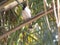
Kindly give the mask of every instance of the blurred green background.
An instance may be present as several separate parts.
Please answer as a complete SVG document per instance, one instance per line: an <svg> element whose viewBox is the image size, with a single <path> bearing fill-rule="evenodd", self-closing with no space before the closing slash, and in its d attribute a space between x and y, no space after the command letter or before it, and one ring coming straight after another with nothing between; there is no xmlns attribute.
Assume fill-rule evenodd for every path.
<svg viewBox="0 0 60 45"><path fill-rule="evenodd" d="M56 21L54 16L54 13L47 14L47 18L46 18L46 16L44 16L40 18L32 23L32 26L34 28L30 29L28 28L28 25L27 25L23 27L17 31L4 38L4 39L0 40L0 45L58 45L58 33L57 33L57 25L56 25ZM7 31L9 31L11 29L21 24L21 23L23 23L24 21L22 20L22 13L21 12L22 12L22 7L20 5L18 5L12 9L8 10L8 11L6 11L6 14L0 13L0 35L1 35ZM44 11L44 4L43 4L43 0L28 0L28 2L27 2L30 9L31 9L32 17L36 16L36 14L38 14L40 12ZM47 0L48 4L51 4L52 0ZM47 19L48 19L48 22L49 22L49 26L48 26ZM3 23L1 23L1 20L3 20ZM47 7L47 9L50 9ZM3 0L4 1L4 0ZM50 27L49 27L50 26Z"/></svg>

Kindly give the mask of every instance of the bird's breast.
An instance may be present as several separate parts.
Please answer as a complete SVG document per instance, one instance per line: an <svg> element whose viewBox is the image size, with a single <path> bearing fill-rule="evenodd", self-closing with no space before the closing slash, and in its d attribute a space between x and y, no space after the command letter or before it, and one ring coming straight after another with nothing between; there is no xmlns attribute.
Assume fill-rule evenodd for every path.
<svg viewBox="0 0 60 45"><path fill-rule="evenodd" d="M22 13L23 19L27 19L32 17L31 16L30 12L29 12L25 10L23 10Z"/></svg>

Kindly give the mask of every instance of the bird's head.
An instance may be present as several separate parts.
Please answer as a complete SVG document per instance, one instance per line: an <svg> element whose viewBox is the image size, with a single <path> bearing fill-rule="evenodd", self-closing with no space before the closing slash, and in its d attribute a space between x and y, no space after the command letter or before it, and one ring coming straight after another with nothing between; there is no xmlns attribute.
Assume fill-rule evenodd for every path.
<svg viewBox="0 0 60 45"><path fill-rule="evenodd" d="M23 5L22 9L24 10L26 7L27 5L25 0L22 4Z"/></svg>

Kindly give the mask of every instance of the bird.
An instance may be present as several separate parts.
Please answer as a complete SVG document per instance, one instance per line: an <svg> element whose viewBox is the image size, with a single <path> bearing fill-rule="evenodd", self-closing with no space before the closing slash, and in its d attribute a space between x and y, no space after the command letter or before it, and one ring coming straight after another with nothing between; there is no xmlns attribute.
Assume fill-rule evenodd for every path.
<svg viewBox="0 0 60 45"><path fill-rule="evenodd" d="M32 15L31 17L31 11L27 5L26 1L25 1L22 3L21 3L17 0L16 0L18 4L22 6L22 17L24 22L30 19L31 19ZM32 28L32 23L30 23L29 26L29 28Z"/></svg>
<svg viewBox="0 0 60 45"><path fill-rule="evenodd" d="M30 19L31 17L31 11L27 5L26 3L21 3L23 4L22 11L22 16L24 21L25 19L25 21Z"/></svg>
<svg viewBox="0 0 60 45"><path fill-rule="evenodd" d="M27 5L26 2L23 2L22 5L23 5L22 10L22 16L24 21L26 21L32 18L31 11ZM29 26L29 28L32 28L32 23L30 23Z"/></svg>

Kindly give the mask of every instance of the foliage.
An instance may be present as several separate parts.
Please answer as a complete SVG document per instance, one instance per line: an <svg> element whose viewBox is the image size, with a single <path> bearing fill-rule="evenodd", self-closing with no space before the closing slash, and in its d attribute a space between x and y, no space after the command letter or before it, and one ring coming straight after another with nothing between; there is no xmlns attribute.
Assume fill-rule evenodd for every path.
<svg viewBox="0 0 60 45"><path fill-rule="evenodd" d="M54 14L52 13L51 14L47 14L51 30L48 27L47 25L46 17L44 16L37 20L36 21L32 22L32 26L33 28L31 29L28 28L28 25L25 26L21 28L19 31L16 31L15 33L13 33L4 39L2 39L2 41L0 41L0 43L1 45L57 45L57 39L56 38L57 37L57 26L56 25ZM6 11L6 14L4 15L4 14L0 14L3 15L3 18L2 18L2 16L0 17L0 20L4 20L2 24L4 24L4 25L1 25L1 27L4 27L6 31L9 31L11 29L22 23L22 22L25 22L22 20L22 14L21 13L22 12L22 7L19 5L13 8L13 9ZM31 9L31 12L32 12L32 17L36 16L37 13L44 11L44 7L43 7L43 0L28 0L29 2L28 4L29 4L29 7ZM52 0L48 0L48 3L51 3L50 1ZM2 33L5 31L2 31ZM5 18L3 19L3 18ZM1 23L1 22L0 22ZM1 33L1 32L0 32ZM5 41L6 40L6 41Z"/></svg>

